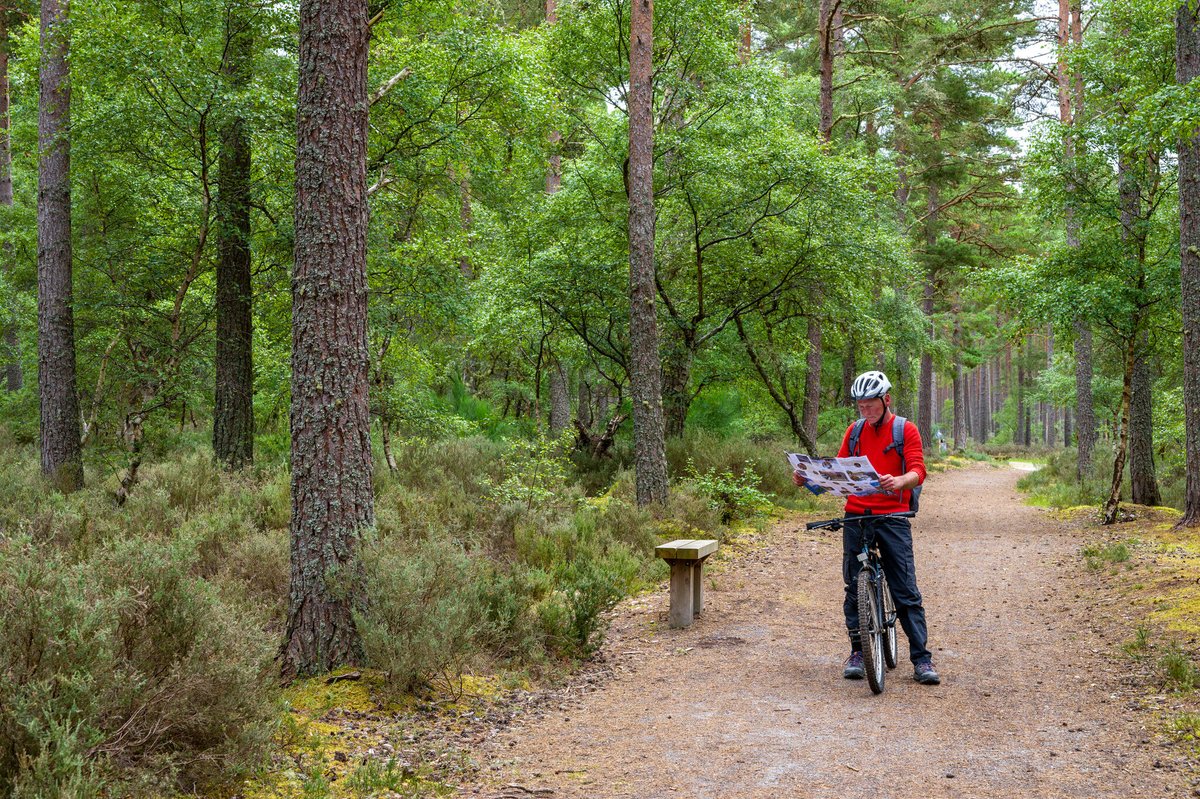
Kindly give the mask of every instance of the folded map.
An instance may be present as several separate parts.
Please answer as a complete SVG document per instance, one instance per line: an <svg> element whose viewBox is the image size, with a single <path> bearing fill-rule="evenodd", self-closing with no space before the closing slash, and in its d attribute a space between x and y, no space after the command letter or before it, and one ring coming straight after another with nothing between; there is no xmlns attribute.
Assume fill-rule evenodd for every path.
<svg viewBox="0 0 1200 799"><path fill-rule="evenodd" d="M814 494L829 492L839 496L864 495L881 493L879 475L866 457L826 458L813 457L798 453L786 453L794 471L805 478L807 488Z"/></svg>

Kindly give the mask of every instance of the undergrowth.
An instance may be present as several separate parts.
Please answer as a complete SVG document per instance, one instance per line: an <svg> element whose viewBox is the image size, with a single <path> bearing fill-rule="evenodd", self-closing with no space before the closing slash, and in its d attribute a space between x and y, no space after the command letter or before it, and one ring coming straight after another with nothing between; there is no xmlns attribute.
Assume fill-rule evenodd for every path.
<svg viewBox="0 0 1200 799"><path fill-rule="evenodd" d="M232 476L216 467L206 450L177 451L143 467L140 482L123 508L114 502L116 476L89 474L88 488L66 497L47 490L39 476L37 452L0 431L0 744L0 795L110 797L209 792L262 767L269 752L287 738L272 659L285 621L289 574L289 475L274 462ZM606 612L622 598L664 578L666 566L652 555L655 544L677 537L726 539L732 527L775 503L805 504L790 480L782 446L701 433L670 443L672 491L666 507L638 508L632 472L616 456L600 483L560 441L508 441L495 436L393 442L394 471L376 463L376 527L364 538L361 554L365 598L356 615L368 660L382 692L394 698L463 686L466 675L494 672L552 676L593 653L603 640ZM354 784L401 795L426 779L382 763L356 771ZM323 773L300 775L304 795L328 795Z"/></svg>

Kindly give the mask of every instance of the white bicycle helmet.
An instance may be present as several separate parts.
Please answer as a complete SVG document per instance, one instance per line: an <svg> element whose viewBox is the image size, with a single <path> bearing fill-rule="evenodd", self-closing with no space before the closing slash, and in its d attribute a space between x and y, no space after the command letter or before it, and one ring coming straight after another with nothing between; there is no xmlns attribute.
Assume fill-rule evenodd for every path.
<svg viewBox="0 0 1200 799"><path fill-rule="evenodd" d="M890 391L891 383L882 371L868 371L859 375L854 381L851 388L851 397L855 401L877 398L882 398Z"/></svg>

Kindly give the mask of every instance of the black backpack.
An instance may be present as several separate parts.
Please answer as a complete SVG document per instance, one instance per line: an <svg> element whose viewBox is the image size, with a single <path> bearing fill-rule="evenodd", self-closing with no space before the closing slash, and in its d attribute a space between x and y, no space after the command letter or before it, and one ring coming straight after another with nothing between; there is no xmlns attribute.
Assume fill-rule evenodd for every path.
<svg viewBox="0 0 1200 799"><path fill-rule="evenodd" d="M885 447L884 453L895 448L900 455L902 474L907 472L904 450L904 445L906 418L894 415L892 429L892 443ZM850 455L854 457L861 456L860 444L861 432L867 420L860 418L852 426L848 442L848 450ZM919 501L922 485L919 484L912 489L910 494L909 509L914 513L918 512Z"/></svg>

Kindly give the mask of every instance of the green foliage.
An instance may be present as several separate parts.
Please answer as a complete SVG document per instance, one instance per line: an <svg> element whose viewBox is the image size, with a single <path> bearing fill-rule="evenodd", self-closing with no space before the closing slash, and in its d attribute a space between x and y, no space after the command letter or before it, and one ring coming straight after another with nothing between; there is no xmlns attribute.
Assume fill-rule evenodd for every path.
<svg viewBox="0 0 1200 799"><path fill-rule="evenodd" d="M688 461L687 476L696 489L708 498L709 505L720 513L722 522L726 524L735 519L751 517L761 513L771 505L769 497L760 490L758 477L749 468L738 477L730 470L719 473L713 468L702 474L697 471L693 463Z"/></svg>
<svg viewBox="0 0 1200 799"><path fill-rule="evenodd" d="M475 652L475 638L481 617L475 561L450 540L427 539L402 545L394 539L387 541L373 540L365 542L361 554L367 593L365 607L354 614L369 665L387 673L389 684L400 692L412 692L435 678L451 679L461 674Z"/></svg>
<svg viewBox="0 0 1200 799"><path fill-rule="evenodd" d="M249 608L221 598L207 581L191 575L196 557L187 543L157 544L143 540L118 540L89 558L74 560L20 537L0 544L0 605L6 621L0 632L0 735L6 743L0 751L0 789L18 796L99 795L101 785L125 786L133 792L167 790L177 785L214 785L258 765L268 745L276 713L271 675L272 646L258 632L263 621Z"/></svg>
<svg viewBox="0 0 1200 799"><path fill-rule="evenodd" d="M1140 625L1136 628L1134 638L1130 641L1122 645L1122 649L1130 656L1136 658L1144 657L1149 647L1150 630L1144 625Z"/></svg>
<svg viewBox="0 0 1200 799"><path fill-rule="evenodd" d="M1097 571L1104 568L1106 564L1113 564L1127 562L1130 558L1129 546L1124 542L1115 542L1103 545L1087 545L1081 552L1090 571Z"/></svg>
<svg viewBox="0 0 1200 799"><path fill-rule="evenodd" d="M397 762L393 757L384 762L371 759L359 766L346 780L346 786L357 796L370 797L385 792L389 796L400 797L400 799L419 799L429 795L430 786L419 770Z"/></svg>
<svg viewBox="0 0 1200 799"><path fill-rule="evenodd" d="M1178 644L1172 644L1160 658L1158 664L1166 685L1169 689L1182 692L1192 691L1200 685L1200 668Z"/></svg>
<svg viewBox="0 0 1200 799"><path fill-rule="evenodd" d="M489 496L499 504L520 503L529 508L545 506L550 503L569 503L571 499L568 484L571 465L565 454L569 446L568 436L557 441L540 435L536 440L528 441L519 439L511 442L508 455L505 459L507 476L489 491Z"/></svg>

